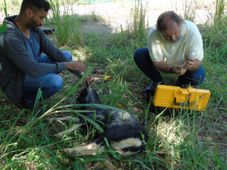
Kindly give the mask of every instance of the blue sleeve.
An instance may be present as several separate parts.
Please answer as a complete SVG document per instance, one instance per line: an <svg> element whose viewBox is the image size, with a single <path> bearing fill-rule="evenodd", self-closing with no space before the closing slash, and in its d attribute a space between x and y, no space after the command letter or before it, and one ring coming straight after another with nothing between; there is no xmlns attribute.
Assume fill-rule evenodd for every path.
<svg viewBox="0 0 227 170"><path fill-rule="evenodd" d="M9 31L4 37L4 48L8 50L5 50L4 53L6 54L4 54L12 63L26 74L28 74L35 77L37 76L41 76L47 74L54 73L58 73L64 70L65 68L64 63L49 64L47 63L40 63L33 59L28 53L26 49L25 43L21 37L15 32L11 31L12 32Z"/></svg>
<svg viewBox="0 0 227 170"><path fill-rule="evenodd" d="M66 62L68 61L63 52L52 43L44 33L42 30L38 29L37 30L39 35L41 39L41 51L48 55L48 57L50 57L53 61L60 62Z"/></svg>

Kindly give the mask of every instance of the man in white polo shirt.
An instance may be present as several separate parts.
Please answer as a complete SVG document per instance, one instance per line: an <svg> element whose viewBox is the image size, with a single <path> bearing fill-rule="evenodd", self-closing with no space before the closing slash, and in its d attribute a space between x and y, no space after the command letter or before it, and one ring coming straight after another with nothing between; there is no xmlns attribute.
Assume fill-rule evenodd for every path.
<svg viewBox="0 0 227 170"><path fill-rule="evenodd" d="M134 55L134 59L137 66L153 81L148 85L147 89L154 92L157 85L162 83L162 77L160 72L177 74L179 76L176 85L181 86L185 86L189 85L196 86L203 82L205 76L205 72L201 65L204 55L203 48L203 44L201 35L196 25L190 21L184 20L178 15L172 11L168 11L161 14L158 18L156 28L151 28L148 35L148 48L141 48L136 51Z"/></svg>

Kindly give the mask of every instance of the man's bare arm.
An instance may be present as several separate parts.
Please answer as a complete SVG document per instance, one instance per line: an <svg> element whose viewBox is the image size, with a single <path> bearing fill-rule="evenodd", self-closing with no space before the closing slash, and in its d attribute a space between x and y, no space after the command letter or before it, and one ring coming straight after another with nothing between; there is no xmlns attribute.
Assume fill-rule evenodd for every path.
<svg viewBox="0 0 227 170"><path fill-rule="evenodd" d="M171 72L171 66L164 61L153 61L153 63L156 69L162 72L169 73Z"/></svg>
<svg viewBox="0 0 227 170"><path fill-rule="evenodd" d="M180 66L172 66L168 64L164 61L160 61L158 62L153 62L156 69L162 72L169 73L173 73L178 75L182 75L187 71L184 67L179 65Z"/></svg>
<svg viewBox="0 0 227 170"><path fill-rule="evenodd" d="M183 67L188 70L190 71L194 71L198 69L202 62L196 59L195 60L187 59L185 62Z"/></svg>

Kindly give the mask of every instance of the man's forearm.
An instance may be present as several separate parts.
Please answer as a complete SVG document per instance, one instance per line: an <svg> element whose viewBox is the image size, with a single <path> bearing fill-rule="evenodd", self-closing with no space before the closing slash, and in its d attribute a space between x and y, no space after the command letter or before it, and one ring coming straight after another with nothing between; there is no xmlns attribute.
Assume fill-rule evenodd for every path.
<svg viewBox="0 0 227 170"><path fill-rule="evenodd" d="M186 60L186 61L183 67L188 70L190 71L194 71L198 69L202 62L198 60Z"/></svg>
<svg viewBox="0 0 227 170"><path fill-rule="evenodd" d="M184 69L183 66L184 65L174 66L170 65L163 61L159 61L161 62L154 62L155 68L160 71L162 72L169 73L173 73L179 75L183 75L186 71L185 67Z"/></svg>
<svg viewBox="0 0 227 170"><path fill-rule="evenodd" d="M158 62L153 62L156 69L162 72L169 73L171 73L171 66L165 62L164 61L160 61Z"/></svg>

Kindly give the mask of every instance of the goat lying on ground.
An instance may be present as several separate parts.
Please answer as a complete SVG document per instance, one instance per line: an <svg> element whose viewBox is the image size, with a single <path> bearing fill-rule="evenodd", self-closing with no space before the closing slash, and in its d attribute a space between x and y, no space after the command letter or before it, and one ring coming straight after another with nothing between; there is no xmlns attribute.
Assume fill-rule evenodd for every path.
<svg viewBox="0 0 227 170"><path fill-rule="evenodd" d="M99 134L95 141L85 146L78 146L71 148L67 148L63 150L70 155L94 155L97 153L101 153L103 150L104 152L105 138L117 152L122 155L131 155L140 152L144 150L144 142L147 138L146 132L142 124L132 115L125 111L118 109L114 109L93 107L93 108L88 107L84 109L93 110L95 111L88 111L85 115L98 123L101 122L101 126L103 127L103 133ZM89 86L88 81L85 87L80 93L77 99L78 103L83 104L99 104L101 103L98 95L96 91ZM71 128L56 135L59 137L63 136L65 133L69 133L81 126L81 124L76 124ZM72 120L72 117L65 117L63 118L54 118L60 120L68 120L68 119ZM95 118L93 117L95 112Z"/></svg>

